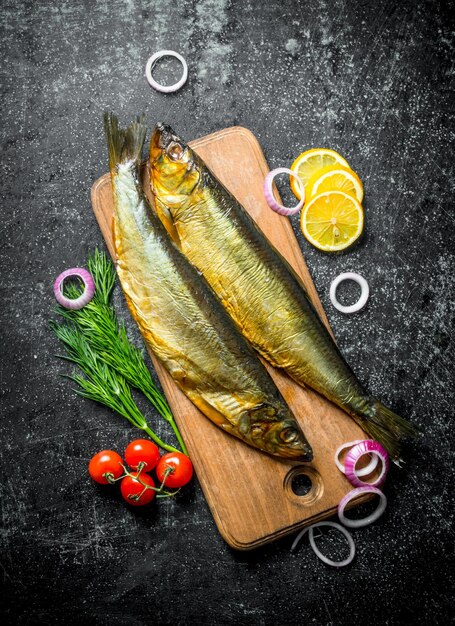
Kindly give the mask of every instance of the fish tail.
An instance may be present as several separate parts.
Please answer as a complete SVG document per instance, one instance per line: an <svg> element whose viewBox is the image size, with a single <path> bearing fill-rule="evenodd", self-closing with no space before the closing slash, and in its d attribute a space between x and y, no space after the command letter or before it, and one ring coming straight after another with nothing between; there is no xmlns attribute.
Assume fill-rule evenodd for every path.
<svg viewBox="0 0 455 626"><path fill-rule="evenodd" d="M412 424L404 418L397 414L374 398L363 416L353 415L354 418L362 428L375 440L382 444L389 454L392 459L396 461L400 460L401 440L405 437L410 437L417 436L421 432L418 427Z"/></svg>
<svg viewBox="0 0 455 626"><path fill-rule="evenodd" d="M113 170L119 163L130 162L132 161L139 164L142 158L142 151L145 139L147 128L144 123L144 116L139 116L125 129L120 128L118 118L112 113L104 112L104 125L108 148L110 169Z"/></svg>

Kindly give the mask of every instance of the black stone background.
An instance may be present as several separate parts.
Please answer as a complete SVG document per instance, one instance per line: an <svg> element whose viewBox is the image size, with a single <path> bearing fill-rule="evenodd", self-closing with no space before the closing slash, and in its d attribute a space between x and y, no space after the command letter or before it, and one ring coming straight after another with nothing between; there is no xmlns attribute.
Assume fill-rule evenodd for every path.
<svg viewBox="0 0 455 626"><path fill-rule="evenodd" d="M273 0L82 1L1 1L2 166L1 273L1 546L3 624L254 624L446 624L452 621L453 557L453 338L454 120L453 98L454 56L453 3L430 0L377 1ZM291 221L338 341L349 362L370 390L424 429L424 437L406 448L406 469L393 469L385 489L390 504L382 519L370 527L353 532L357 547L355 563L342 570L331 569L316 558L305 540L295 554L290 554L291 536L250 553L235 553L219 536L197 481L181 497L144 510L129 510L112 491L94 486L85 471L91 454L106 447L120 450L139 433L109 411L77 397L61 374L70 370L53 356L60 348L47 327L54 305L51 283L62 269L84 264L88 250L103 243L89 203L90 186L107 168L101 117L105 108L117 112L124 123L143 110L150 125L165 120L189 140L238 123L257 135L271 167L286 166L304 149L323 145L341 151L366 185L366 227L363 242L341 256L316 251L301 237L297 217ZM188 84L173 96L151 91L143 76L147 57L161 48L177 49L189 60ZM346 317L331 306L328 295L329 282L341 271L359 271L371 284L371 300L361 313ZM118 291L114 301L139 346L140 340ZM159 70L158 77L175 76L179 69L172 64ZM355 297L355 288L339 295L347 301ZM335 550L334 540L325 539L325 549Z"/></svg>

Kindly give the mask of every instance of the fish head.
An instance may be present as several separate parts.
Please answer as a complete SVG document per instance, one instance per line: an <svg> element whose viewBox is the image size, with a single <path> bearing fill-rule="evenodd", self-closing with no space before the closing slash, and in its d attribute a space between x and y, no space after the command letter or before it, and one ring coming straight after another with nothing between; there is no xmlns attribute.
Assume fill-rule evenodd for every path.
<svg viewBox="0 0 455 626"><path fill-rule="evenodd" d="M246 414L241 421L240 430L244 437L250 440L251 444L274 455L289 458L299 459L303 461L311 461L313 457L313 451L305 436L293 416L288 414L281 417L274 407L264 406Z"/></svg>
<svg viewBox="0 0 455 626"><path fill-rule="evenodd" d="M200 179L200 171L196 163L194 154L190 147L179 137L175 134L170 126L159 123L155 126L150 145L150 161L151 181L155 197L164 202L171 208L177 208L191 196Z"/></svg>

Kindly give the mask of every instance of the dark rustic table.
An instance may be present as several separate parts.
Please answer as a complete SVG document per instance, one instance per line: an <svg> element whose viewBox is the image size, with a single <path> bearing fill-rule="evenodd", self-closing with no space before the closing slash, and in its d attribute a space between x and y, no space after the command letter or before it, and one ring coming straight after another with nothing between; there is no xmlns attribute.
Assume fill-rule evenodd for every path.
<svg viewBox="0 0 455 626"><path fill-rule="evenodd" d="M102 625L197 624L299 625L308 624L447 624L453 616L451 560L453 556L453 418L454 220L454 59L453 2L288 0L282 1L198 0L154 1L1 1L2 154L1 408L1 558L3 624L98 624ZM353 533L358 551L353 565L339 571L319 562L305 541L290 555L291 537L249 553L234 552L220 538L197 481L178 498L144 510L127 509L114 492L93 486L85 470L91 454L106 447L120 449L138 433L113 413L73 394L71 382L58 376L71 370L53 355L61 350L47 326L55 305L51 287L56 274L68 267L84 264L88 251L103 243L89 203L90 184L108 169L101 117L106 109L118 113L124 123L143 110L150 125L159 120L169 122L188 140L234 124L246 126L257 135L271 167L288 166L303 149L323 145L340 151L362 178L366 192L366 228L362 243L342 255L327 255L311 247L301 235L296 217L293 226L340 346L360 378L375 394L423 428L425 436L407 446L405 470L393 469L386 487L390 507L378 523ZM143 77L147 57L160 48L177 49L189 62L189 82L174 96L153 92ZM363 312L348 317L334 310L328 298L329 282L341 271L357 271L369 280L372 296ZM140 342L119 291L114 301L139 346ZM158 69L157 78L179 74L173 63ZM346 288L340 297L349 302L356 293ZM326 539L326 550L337 548Z"/></svg>

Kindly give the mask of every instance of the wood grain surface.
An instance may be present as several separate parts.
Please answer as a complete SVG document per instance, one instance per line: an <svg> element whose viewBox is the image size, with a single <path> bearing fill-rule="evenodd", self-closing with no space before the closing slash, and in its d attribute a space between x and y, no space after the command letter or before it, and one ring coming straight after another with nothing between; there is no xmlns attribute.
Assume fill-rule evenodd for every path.
<svg viewBox="0 0 455 626"><path fill-rule="evenodd" d="M336 467L333 460L335 450L341 443L364 437L363 431L341 410L311 390L303 389L283 374L267 365L269 371L302 427L314 450L314 462L307 464L270 457L223 432L207 419L181 392L157 359L149 353L188 449L200 483L220 533L232 548L248 550L295 531L306 525L333 515L340 500L352 487ZM268 167L258 141L250 131L241 127L231 127L191 142L192 147L243 205L277 249L283 254L301 277L316 307L328 327L328 322L288 219L271 211L263 199L262 184ZM114 256L112 233L113 199L109 173L94 182L92 190L93 209L110 253ZM301 497L292 488L294 477L305 473L313 483L310 491ZM144 167L144 180L148 195L148 173Z"/></svg>

